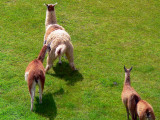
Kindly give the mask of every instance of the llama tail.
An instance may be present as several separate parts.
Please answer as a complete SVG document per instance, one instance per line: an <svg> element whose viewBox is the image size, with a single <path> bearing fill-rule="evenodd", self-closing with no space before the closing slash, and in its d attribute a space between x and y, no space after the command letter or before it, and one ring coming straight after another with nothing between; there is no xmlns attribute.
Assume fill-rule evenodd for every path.
<svg viewBox="0 0 160 120"><path fill-rule="evenodd" d="M66 45L62 44L63 45L60 45L56 48L55 53L55 57L56 57L60 56L64 54L66 50Z"/></svg>
<svg viewBox="0 0 160 120"><path fill-rule="evenodd" d="M42 80L41 81L43 80L45 76L42 70L37 71L39 72L33 73L34 74L33 77L36 83L38 83L38 80Z"/></svg>

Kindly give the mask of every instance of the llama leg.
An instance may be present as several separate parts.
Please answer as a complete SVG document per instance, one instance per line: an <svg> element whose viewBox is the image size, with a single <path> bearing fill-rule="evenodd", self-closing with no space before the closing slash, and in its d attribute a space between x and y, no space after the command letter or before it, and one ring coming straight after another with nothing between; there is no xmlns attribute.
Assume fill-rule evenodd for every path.
<svg viewBox="0 0 160 120"><path fill-rule="evenodd" d="M132 120L137 120L136 113L136 104L134 96L132 96L127 100L129 101L128 104L128 108L131 115Z"/></svg>
<svg viewBox="0 0 160 120"><path fill-rule="evenodd" d="M29 80L28 79L28 76L29 72L26 72L25 75L25 81Z"/></svg>
<svg viewBox="0 0 160 120"><path fill-rule="evenodd" d="M52 66L53 64L53 62L56 58L55 59L55 54L53 53L54 54L50 53L49 52L49 56L47 58L47 64L45 70L46 73Z"/></svg>
<svg viewBox="0 0 160 120"><path fill-rule="evenodd" d="M73 51L73 47L69 47L71 48L67 49L66 54L66 56L68 60L72 70L76 70L75 66L74 65Z"/></svg>
<svg viewBox="0 0 160 120"><path fill-rule="evenodd" d="M35 87L36 83L34 82L33 82L30 93L31 97L31 109L29 110L33 111L33 105L35 93Z"/></svg>
<svg viewBox="0 0 160 120"><path fill-rule="evenodd" d="M145 115L141 116L143 115L139 116L139 120L145 120Z"/></svg>
<svg viewBox="0 0 160 120"><path fill-rule="evenodd" d="M60 55L59 57L59 64L61 65L62 64L61 57Z"/></svg>
<svg viewBox="0 0 160 120"><path fill-rule="evenodd" d="M137 114L136 112L134 118L135 116L135 120L137 120Z"/></svg>
<svg viewBox="0 0 160 120"><path fill-rule="evenodd" d="M133 117L135 117L133 112L131 112L131 114L132 120L138 120Z"/></svg>
<svg viewBox="0 0 160 120"><path fill-rule="evenodd" d="M33 105L34 97L32 93L31 94L31 106L30 110L33 111Z"/></svg>
<svg viewBox="0 0 160 120"><path fill-rule="evenodd" d="M43 72L41 70L41 73L40 78L38 82L39 90L39 102L41 105L42 101L42 95L44 87L45 80L45 76Z"/></svg>
<svg viewBox="0 0 160 120"><path fill-rule="evenodd" d="M127 116L127 120L129 120L129 111L127 107L126 108Z"/></svg>
<svg viewBox="0 0 160 120"><path fill-rule="evenodd" d="M39 88L39 102L41 105L42 101L42 94L43 90L42 92L42 86L40 81L38 82Z"/></svg>

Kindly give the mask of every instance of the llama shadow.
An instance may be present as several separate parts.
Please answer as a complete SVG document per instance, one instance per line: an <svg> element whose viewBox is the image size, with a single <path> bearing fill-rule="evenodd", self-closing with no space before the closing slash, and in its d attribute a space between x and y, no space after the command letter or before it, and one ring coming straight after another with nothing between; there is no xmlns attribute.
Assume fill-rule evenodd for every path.
<svg viewBox="0 0 160 120"><path fill-rule="evenodd" d="M36 113L42 116L49 118L49 120L54 120L56 117L57 113L57 109L56 104L53 97L51 93L50 93L43 95L42 102L42 104L39 104L39 99L40 98L36 97L35 112Z"/></svg>
<svg viewBox="0 0 160 120"><path fill-rule="evenodd" d="M70 68L69 64L65 62L64 62L61 64L57 63L56 66L53 67L53 69L55 72L55 74L51 73L47 73L55 77L57 77L63 79L67 82L67 85L74 85L76 82L84 80L83 79L83 77L81 73L80 74L78 70L74 71Z"/></svg>
<svg viewBox="0 0 160 120"><path fill-rule="evenodd" d="M54 92L53 96L54 95L55 96L59 95L63 95L65 92L63 88L60 88L58 91Z"/></svg>

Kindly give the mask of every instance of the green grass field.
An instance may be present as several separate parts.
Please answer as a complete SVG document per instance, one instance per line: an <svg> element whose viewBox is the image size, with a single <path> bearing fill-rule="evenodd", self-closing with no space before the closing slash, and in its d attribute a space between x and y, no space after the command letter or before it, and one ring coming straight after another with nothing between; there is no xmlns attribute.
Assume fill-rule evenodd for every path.
<svg viewBox="0 0 160 120"><path fill-rule="evenodd" d="M127 118L126 111L121 100L121 95L124 79L124 64L128 68L133 67L131 74L131 79L132 85L141 96L141 98L146 100L153 106L157 120L160 120L160 33L160 0L65 0L63 1L59 0L55 1L51 0L1 0L0 3L0 119L5 120L11 119L19 120L24 119L28 120L37 119L43 120L50 119L61 120L59 119L70 120L126 120ZM76 72L72 72L66 59L62 58L62 66L57 65L58 60L55 61L53 68L46 75L46 79L43 97L43 103L39 104L38 86L36 89L36 96L35 98L33 112L30 112L30 97L27 84L24 78L24 73L28 63L37 57L43 44L43 39L45 31L44 21L45 23L46 7L42 4L47 3L54 3L58 1L58 5L55 7L58 24L62 25L71 36L71 39L74 46L74 51L75 65L80 70ZM46 66L46 58L43 65Z"/></svg>

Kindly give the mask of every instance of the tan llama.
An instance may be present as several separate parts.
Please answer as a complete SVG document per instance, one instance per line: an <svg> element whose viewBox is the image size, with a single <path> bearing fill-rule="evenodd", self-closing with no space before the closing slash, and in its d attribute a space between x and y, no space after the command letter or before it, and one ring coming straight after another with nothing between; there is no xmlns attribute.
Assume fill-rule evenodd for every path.
<svg viewBox="0 0 160 120"><path fill-rule="evenodd" d="M69 34L67 33L63 27L57 24L55 13L55 9L54 8L56 4L44 4L47 6L46 17L45 24L46 32L44 36L44 44L47 44L51 42L51 50L52 51L48 52L47 63L45 70L46 72L52 67L53 63L58 56L59 58L59 62L61 65L61 57L64 53L65 54L68 60L72 70L76 70L74 63L73 52L73 46L70 39L71 39Z"/></svg>
<svg viewBox="0 0 160 120"><path fill-rule="evenodd" d="M137 92L134 90L135 89L131 87L130 78L130 71L132 70L132 66L130 69L126 69L124 65L125 74L125 78L123 90L121 95L122 101L125 106L127 113L127 119L129 120L129 113L130 113L132 120L137 120L136 107L137 104L140 99L141 99Z"/></svg>
<svg viewBox="0 0 160 120"><path fill-rule="evenodd" d="M26 69L25 72L25 80L27 81L28 85L29 92L31 97L31 112L33 109L33 104L35 93L35 87L37 83L39 87L39 103L42 103L42 95L44 87L45 79L45 70L43 66L43 59L44 61L46 51L49 50L50 47L46 45L44 45L39 54L38 58L29 63L29 64Z"/></svg>
<svg viewBox="0 0 160 120"><path fill-rule="evenodd" d="M150 104L143 100L140 100L137 105L137 113L139 117L139 120L155 120L155 117L152 106Z"/></svg>

